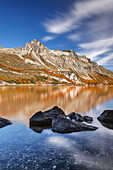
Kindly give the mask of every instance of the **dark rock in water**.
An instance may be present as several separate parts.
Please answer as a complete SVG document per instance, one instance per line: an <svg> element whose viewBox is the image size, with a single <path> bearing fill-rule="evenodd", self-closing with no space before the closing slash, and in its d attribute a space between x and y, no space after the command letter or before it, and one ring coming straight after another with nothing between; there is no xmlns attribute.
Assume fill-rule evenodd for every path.
<svg viewBox="0 0 113 170"><path fill-rule="evenodd" d="M84 120L82 116L80 114L76 113L75 114L75 120L79 122L83 122Z"/></svg>
<svg viewBox="0 0 113 170"><path fill-rule="evenodd" d="M105 127L109 129L113 130L113 122L108 122L100 121L101 124Z"/></svg>
<svg viewBox="0 0 113 170"><path fill-rule="evenodd" d="M75 112L71 112L71 113L67 115L71 120L74 119L75 119Z"/></svg>
<svg viewBox="0 0 113 170"><path fill-rule="evenodd" d="M102 111L104 112L98 117L97 118L103 126L109 129L113 129L113 110L104 110L106 111Z"/></svg>
<svg viewBox="0 0 113 170"><path fill-rule="evenodd" d="M66 117L66 115L61 108L57 107L59 106L55 106L51 109L43 112L43 113L45 116L52 119L55 115L56 118L57 116Z"/></svg>
<svg viewBox="0 0 113 170"><path fill-rule="evenodd" d="M46 126L51 126L52 122L52 119L45 116L43 112L40 111L36 113L30 118L30 127L33 126L37 126L41 127Z"/></svg>
<svg viewBox="0 0 113 170"><path fill-rule="evenodd" d="M71 120L74 120L80 122L86 121L84 122L89 122L89 123L93 121L93 118L88 116L83 116L77 113L73 112L67 115Z"/></svg>
<svg viewBox="0 0 113 170"><path fill-rule="evenodd" d="M93 126L84 124L85 123L78 122L74 122L71 120L66 118L60 117L55 118L57 119L53 119L52 124L52 130L53 132L64 133L68 133L82 131L92 131L98 129L98 128Z"/></svg>
<svg viewBox="0 0 113 170"><path fill-rule="evenodd" d="M79 122L83 122L84 120L84 119L80 114L73 112L67 115L71 120L73 119Z"/></svg>
<svg viewBox="0 0 113 170"><path fill-rule="evenodd" d="M51 126L52 122L52 120L53 118L58 116L65 117L66 117L65 113L61 110L63 109L61 109L56 106L53 107L53 108L44 112L42 112L40 111L35 113L30 119L30 126L40 126L38 127L47 126Z"/></svg>
<svg viewBox="0 0 113 170"><path fill-rule="evenodd" d="M113 122L113 110L105 110L97 119L100 121L107 122Z"/></svg>
<svg viewBox="0 0 113 170"><path fill-rule="evenodd" d="M83 119L84 117L84 121L88 122L92 122L93 120L93 118L88 116L84 116Z"/></svg>
<svg viewBox="0 0 113 170"><path fill-rule="evenodd" d="M54 117L61 116L66 117L65 113L59 108L56 106L51 109L44 112L42 112L40 111L35 113L30 119L30 128L36 132L40 133L45 129L50 129L52 125L52 119L54 119Z"/></svg>
<svg viewBox="0 0 113 170"><path fill-rule="evenodd" d="M92 126L82 123L80 123L84 121L83 117L81 115L74 112L73 112L67 116L66 115L62 110L56 106L51 109L43 112L40 111L34 114L30 119L30 128L36 132L41 133L44 129L48 129L53 128L51 129L55 132L62 133L68 133L80 131L86 131L95 130L98 128L93 126ZM74 120L72 119L76 120L75 122L71 121ZM70 120L71 118L72 120ZM70 116L70 119L69 118Z"/></svg>
<svg viewBox="0 0 113 170"><path fill-rule="evenodd" d="M0 117L0 128L4 127L11 124L13 123L7 119L3 118Z"/></svg>

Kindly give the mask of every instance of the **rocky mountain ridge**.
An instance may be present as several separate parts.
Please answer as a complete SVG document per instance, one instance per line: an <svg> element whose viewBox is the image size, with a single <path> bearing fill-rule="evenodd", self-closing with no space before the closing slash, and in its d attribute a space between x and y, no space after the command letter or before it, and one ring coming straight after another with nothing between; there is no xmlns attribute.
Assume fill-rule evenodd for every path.
<svg viewBox="0 0 113 170"><path fill-rule="evenodd" d="M51 50L46 47L39 41L34 39L34 40L29 43L26 43L25 47L11 48L6 48L0 47L0 82L3 83L3 82L21 84L28 84L32 83L40 85L45 84L52 84L57 85L55 84L70 85L76 85L97 84L109 84L109 85L113 84L113 72L108 70L94 62L85 56L78 56L74 51L70 50L65 50L61 51L57 49L55 50Z"/></svg>

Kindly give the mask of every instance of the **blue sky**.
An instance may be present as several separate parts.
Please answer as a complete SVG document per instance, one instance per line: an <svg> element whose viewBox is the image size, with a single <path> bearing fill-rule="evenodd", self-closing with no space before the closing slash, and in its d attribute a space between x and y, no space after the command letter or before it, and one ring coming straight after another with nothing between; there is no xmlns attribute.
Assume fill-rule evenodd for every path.
<svg viewBox="0 0 113 170"><path fill-rule="evenodd" d="M60 48L60 50L66 49L70 49L74 50L78 54L83 55L83 54L90 58L94 61L108 69L113 70L113 0L40 0L0 0L0 46L8 48L24 46L26 43L32 41L34 38L37 39L50 49Z"/></svg>

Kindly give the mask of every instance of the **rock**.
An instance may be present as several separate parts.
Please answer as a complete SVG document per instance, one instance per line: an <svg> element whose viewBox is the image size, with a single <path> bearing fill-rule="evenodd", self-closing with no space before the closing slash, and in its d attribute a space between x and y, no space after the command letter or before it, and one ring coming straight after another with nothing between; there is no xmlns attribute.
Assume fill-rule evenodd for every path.
<svg viewBox="0 0 113 170"><path fill-rule="evenodd" d="M43 127L44 126L50 126L51 128L52 120L52 119L45 116L43 112L39 111L40 112L36 112L30 119L30 127L35 126Z"/></svg>
<svg viewBox="0 0 113 170"><path fill-rule="evenodd" d="M107 122L113 122L113 110L104 110L106 111L102 111L104 112L98 117L96 118L100 121Z"/></svg>
<svg viewBox="0 0 113 170"><path fill-rule="evenodd" d="M83 122L84 120L84 119L80 114L73 112L67 115L71 120L73 119L79 122Z"/></svg>
<svg viewBox="0 0 113 170"><path fill-rule="evenodd" d="M85 123L77 122L71 122L73 121L63 117L56 117L58 118L54 118L52 121L52 131L54 132L63 133L61 134L66 133L68 133L82 131L92 131L98 129L98 128L93 126L84 124Z"/></svg>
<svg viewBox="0 0 113 170"><path fill-rule="evenodd" d="M13 123L7 119L3 118L0 117L0 128L4 127L11 124Z"/></svg>
<svg viewBox="0 0 113 170"><path fill-rule="evenodd" d="M92 122L93 120L93 118L88 116L84 116L83 119L84 117L84 121L88 122Z"/></svg>
<svg viewBox="0 0 113 170"><path fill-rule="evenodd" d="M53 107L53 108L44 112L42 112L40 111L35 113L30 119L30 128L34 131L40 133L45 129L50 129L52 126L52 119L55 119L53 118L58 116L65 117L66 117L65 113L59 108L56 106Z"/></svg>
<svg viewBox="0 0 113 170"><path fill-rule="evenodd" d="M43 112L40 111L34 114L30 119L30 128L36 132L41 133L44 129L48 129L53 128L51 129L55 132L62 133L69 133L73 132L82 131L96 130L98 128L93 126L92 126L82 123L80 123L84 121L83 117L80 114L73 112L67 116L65 114L62 109L61 109L56 106L51 109ZM75 120L75 122L71 121L74 120Z"/></svg>
<svg viewBox="0 0 113 170"><path fill-rule="evenodd" d="M109 129L113 129L113 110L104 110L102 114L98 117L97 118L103 126Z"/></svg>
<svg viewBox="0 0 113 170"><path fill-rule="evenodd" d="M113 123L112 122L108 122L100 121L101 124L105 127L109 129L113 130Z"/></svg>
<svg viewBox="0 0 113 170"><path fill-rule="evenodd" d="M65 113L64 113L62 109L57 106L55 106L51 109L43 112L43 113L45 116L52 119L55 115L55 117L59 116L63 117L67 117Z"/></svg>

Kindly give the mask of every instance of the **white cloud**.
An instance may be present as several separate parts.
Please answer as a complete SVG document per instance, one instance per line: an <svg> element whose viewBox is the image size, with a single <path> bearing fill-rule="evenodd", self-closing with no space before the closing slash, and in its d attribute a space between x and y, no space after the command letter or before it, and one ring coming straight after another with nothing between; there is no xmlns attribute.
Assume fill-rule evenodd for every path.
<svg viewBox="0 0 113 170"><path fill-rule="evenodd" d="M62 136L52 136L54 137L49 137L48 139L48 143L52 144L58 147L68 148L66 149L71 148L72 148L72 141L69 139Z"/></svg>
<svg viewBox="0 0 113 170"><path fill-rule="evenodd" d="M79 49L79 53L77 54L84 55L85 55L91 59L94 60L100 64L107 65L109 65L109 62L113 63L112 62L112 55L113 35L113 30L112 32L113 24L112 20L113 12L113 0L86 0L82 1L78 1L73 3L68 10L64 13L58 13L52 18L47 20L44 24L45 27L47 32L55 34L60 34L67 33L66 36L69 40L75 41L75 46L81 47ZM104 57L105 56L107 56L102 59L102 53ZM109 57L108 55L109 52Z"/></svg>
<svg viewBox="0 0 113 170"><path fill-rule="evenodd" d="M54 39L54 37L52 36L46 36L42 38L43 43L44 42Z"/></svg>
<svg viewBox="0 0 113 170"><path fill-rule="evenodd" d="M112 65L113 63L113 53L97 61L98 64L103 65L107 65L105 64L110 65L108 64ZM110 62L110 63L109 64L109 62Z"/></svg>
<svg viewBox="0 0 113 170"><path fill-rule="evenodd" d="M88 43L85 43L79 44L79 47L86 49L103 49L109 47L111 47L113 44L113 37L109 38L103 39L100 40Z"/></svg>
<svg viewBox="0 0 113 170"><path fill-rule="evenodd" d="M76 41L80 39L81 38L80 34L76 34L74 33L67 36L67 38L71 40Z"/></svg>
<svg viewBox="0 0 113 170"><path fill-rule="evenodd" d="M79 47L81 47L85 53L90 59L95 60L98 64L102 65L106 65L104 64L108 65L109 64L109 60L110 62L113 58L113 54L112 52L110 53L111 48L112 50L113 41L113 37L109 38L103 39L100 40L88 43L85 43L79 44ZM103 54L104 56L107 55L106 57L100 59L98 56L101 55ZM107 54L109 51L109 55Z"/></svg>
<svg viewBox="0 0 113 170"><path fill-rule="evenodd" d="M89 35L90 37L91 35L91 39L97 40L103 38L101 39L109 37L112 35L113 35L112 28L113 27L112 24L112 18L113 14L109 15L110 14L105 13L105 16L104 14L97 17L93 18L94 19L89 21L91 22L87 22L86 27L85 34Z"/></svg>
<svg viewBox="0 0 113 170"><path fill-rule="evenodd" d="M84 54L89 58L93 60L97 60L99 55L101 55L109 51L111 49L107 48L100 50L102 49L93 49L92 47L92 50L86 50L80 53L77 54L80 55L84 55Z"/></svg>
<svg viewBox="0 0 113 170"><path fill-rule="evenodd" d="M87 0L82 2L74 3L74 4L67 13L64 13L59 15L57 14L53 19L49 19L44 23L45 29L46 27L47 32L53 33L60 34L70 31L77 28L79 24L82 20L91 18L93 15L97 15L101 14L105 12L109 12L108 13L113 10L113 0L97 0L93 1L91 0Z"/></svg>

